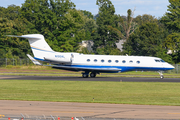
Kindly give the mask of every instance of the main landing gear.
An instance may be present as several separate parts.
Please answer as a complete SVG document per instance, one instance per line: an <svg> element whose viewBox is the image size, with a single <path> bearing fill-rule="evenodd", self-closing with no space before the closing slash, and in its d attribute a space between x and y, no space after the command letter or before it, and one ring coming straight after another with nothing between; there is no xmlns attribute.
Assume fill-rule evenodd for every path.
<svg viewBox="0 0 180 120"><path fill-rule="evenodd" d="M89 72L84 72L86 73L82 73L82 77L84 78L88 78L89 76ZM90 74L91 79L92 78L96 77L96 74L98 73L92 72Z"/></svg>
<svg viewBox="0 0 180 120"><path fill-rule="evenodd" d="M159 75L160 73L160 78L163 79L164 77L162 71L158 71Z"/></svg>
<svg viewBox="0 0 180 120"><path fill-rule="evenodd" d="M90 77L94 78L95 76L96 78L96 73L91 72L90 75Z"/></svg>

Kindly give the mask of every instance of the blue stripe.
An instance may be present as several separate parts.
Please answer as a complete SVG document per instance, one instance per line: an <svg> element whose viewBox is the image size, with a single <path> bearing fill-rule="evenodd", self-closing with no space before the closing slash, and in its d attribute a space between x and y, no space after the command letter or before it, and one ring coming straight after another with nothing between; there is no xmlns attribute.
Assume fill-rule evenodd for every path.
<svg viewBox="0 0 180 120"><path fill-rule="evenodd" d="M167 68L153 67L135 67L121 66L97 66L83 65L66 65L73 68L75 67L76 68L114 68L121 69L121 72L132 71L138 70L149 71L164 71L174 69L172 68Z"/></svg>
<svg viewBox="0 0 180 120"><path fill-rule="evenodd" d="M34 58L34 59L42 61L48 61L46 60L35 57Z"/></svg>
<svg viewBox="0 0 180 120"><path fill-rule="evenodd" d="M88 65L64 65L69 67L72 68L77 68L81 69L85 68L89 68L93 69L94 68L98 69L99 67L99 69L102 68L114 68L121 69L121 72L134 71L138 70L139 71L162 71L171 70L174 68L167 68L153 67L136 67L122 66L102 66ZM34 57L34 59L47 62L49 61L42 59ZM62 66L61 64L60 66Z"/></svg>
<svg viewBox="0 0 180 120"><path fill-rule="evenodd" d="M39 50L40 51L47 52L56 53L53 51L49 51L36 48L32 47L31 48L32 49Z"/></svg>

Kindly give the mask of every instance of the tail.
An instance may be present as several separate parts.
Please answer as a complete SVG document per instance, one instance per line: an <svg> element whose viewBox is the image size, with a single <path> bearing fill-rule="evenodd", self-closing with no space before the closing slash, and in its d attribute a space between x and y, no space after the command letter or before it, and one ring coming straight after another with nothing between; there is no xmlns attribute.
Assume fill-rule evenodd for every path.
<svg viewBox="0 0 180 120"><path fill-rule="evenodd" d="M8 35L8 36L13 37L17 37L24 38L28 39L30 45L33 53L34 54L34 58L40 60L44 60L44 57L47 56L49 55L47 54L54 52L51 48L47 43L45 40L43 35L39 34L27 34L29 35L16 36L12 35Z"/></svg>

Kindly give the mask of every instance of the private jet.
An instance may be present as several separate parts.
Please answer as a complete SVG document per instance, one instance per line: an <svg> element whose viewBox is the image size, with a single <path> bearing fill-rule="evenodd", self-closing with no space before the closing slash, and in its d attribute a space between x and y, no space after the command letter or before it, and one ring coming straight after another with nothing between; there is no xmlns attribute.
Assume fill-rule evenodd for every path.
<svg viewBox="0 0 180 120"><path fill-rule="evenodd" d="M9 35L7 36L14 37L24 38L28 39L30 45L33 53L34 57L33 57L28 54L27 56L31 59L34 64L39 65L44 65L40 62L45 62L50 64L47 66L50 66L57 69L61 69L73 71L82 71L82 77L86 78L90 76L91 78L96 77L97 74L104 73L118 73L130 71L156 71L160 74L160 78L163 79L164 77L162 73L164 71L174 69L174 66L157 57L141 56L133 56L105 55L94 55L84 54L72 52L57 52L52 50L45 40L43 35L39 34L29 34L27 35L17 36L13 35Z"/></svg>

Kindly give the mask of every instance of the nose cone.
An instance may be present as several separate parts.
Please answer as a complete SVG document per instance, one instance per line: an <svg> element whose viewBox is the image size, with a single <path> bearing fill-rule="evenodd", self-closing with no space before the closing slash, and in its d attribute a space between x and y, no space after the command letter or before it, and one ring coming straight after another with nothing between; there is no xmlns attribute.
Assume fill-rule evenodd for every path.
<svg viewBox="0 0 180 120"><path fill-rule="evenodd" d="M168 68L170 69L168 70L171 70L175 68L174 66L169 64Z"/></svg>
<svg viewBox="0 0 180 120"><path fill-rule="evenodd" d="M163 65L165 71L166 70L171 70L175 68L174 66L168 63L166 63Z"/></svg>

